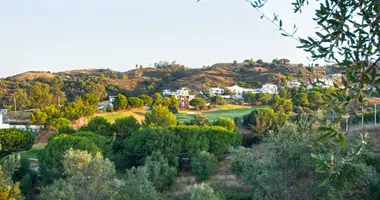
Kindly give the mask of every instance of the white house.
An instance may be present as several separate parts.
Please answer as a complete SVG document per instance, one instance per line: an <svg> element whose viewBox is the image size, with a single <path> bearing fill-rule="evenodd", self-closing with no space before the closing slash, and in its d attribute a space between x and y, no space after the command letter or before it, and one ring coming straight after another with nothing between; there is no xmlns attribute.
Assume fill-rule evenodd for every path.
<svg viewBox="0 0 380 200"><path fill-rule="evenodd" d="M211 98L213 96L219 95L223 95L224 93L224 89L218 87L216 88L210 88L209 90Z"/></svg>
<svg viewBox="0 0 380 200"><path fill-rule="evenodd" d="M163 96L168 96L177 95L188 96L189 94L189 89L185 87L184 87L182 88L181 88L175 91L172 91L167 89L162 91Z"/></svg>
<svg viewBox="0 0 380 200"><path fill-rule="evenodd" d="M296 86L299 87L302 85L301 82L297 81L288 81L287 83L288 87L292 88Z"/></svg>
<svg viewBox="0 0 380 200"><path fill-rule="evenodd" d="M7 110L3 109L1 109L0 112L0 129L6 129L10 128L10 125L8 124L3 124L3 115L7 114Z"/></svg>
<svg viewBox="0 0 380 200"><path fill-rule="evenodd" d="M275 94L278 93L278 89L277 85L272 84L270 83L266 83L268 84L264 84L261 89L262 89L262 92L271 94Z"/></svg>
<svg viewBox="0 0 380 200"><path fill-rule="evenodd" d="M334 83L332 79L322 78L320 79L314 79L314 81L312 82L316 83L316 85L323 87L333 87L334 85Z"/></svg>
<svg viewBox="0 0 380 200"><path fill-rule="evenodd" d="M244 88L237 85L233 85L235 86L227 87L231 92L232 93L231 95L233 99L243 99L243 93L246 92L255 92L255 89L248 88Z"/></svg>
<svg viewBox="0 0 380 200"><path fill-rule="evenodd" d="M109 96L109 103L112 103L115 99L116 96Z"/></svg>

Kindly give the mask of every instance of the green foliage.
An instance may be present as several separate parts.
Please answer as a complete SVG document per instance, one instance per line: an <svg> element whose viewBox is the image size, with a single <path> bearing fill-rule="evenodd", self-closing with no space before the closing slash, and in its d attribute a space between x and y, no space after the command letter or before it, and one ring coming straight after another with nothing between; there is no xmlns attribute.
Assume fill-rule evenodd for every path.
<svg viewBox="0 0 380 200"><path fill-rule="evenodd" d="M278 116L273 109L269 108L265 109L260 109L252 111L250 114L246 115L243 117L243 121L244 125L249 126L255 131L253 132L259 136L257 137L261 137L266 131L271 129L278 121Z"/></svg>
<svg viewBox="0 0 380 200"><path fill-rule="evenodd" d="M120 118L116 119L114 124L112 124L112 127L113 131L124 138L129 136L138 131L138 130L141 126L137 120L134 116L127 116L129 117Z"/></svg>
<svg viewBox="0 0 380 200"><path fill-rule="evenodd" d="M224 127L228 130L234 130L235 126L235 122L232 119L228 118L220 117L215 121L213 123L214 126L219 126Z"/></svg>
<svg viewBox="0 0 380 200"><path fill-rule="evenodd" d="M29 88L28 93L28 97L31 103L31 106L35 108L41 108L49 105L52 104L53 100L53 96L51 92L50 91L50 86L47 84L39 82L37 82Z"/></svg>
<svg viewBox="0 0 380 200"><path fill-rule="evenodd" d="M171 99L168 97L166 97L161 100L161 105L167 107L171 104Z"/></svg>
<svg viewBox="0 0 380 200"><path fill-rule="evenodd" d="M172 132L167 129L161 128L143 128L128 138L125 139L124 144L124 150L119 156L117 160L117 167L122 168L128 166L135 166L142 165L147 157L151 155L155 151L159 151L167 157L172 158L180 154L181 148L181 141L179 136Z"/></svg>
<svg viewBox="0 0 380 200"><path fill-rule="evenodd" d="M125 199L129 199L150 200L158 200L158 196L156 191L155 191L153 183L149 181L149 174L146 168L144 167L133 168L129 170L127 170L127 172L125 182L122 191L126 196Z"/></svg>
<svg viewBox="0 0 380 200"><path fill-rule="evenodd" d="M153 102L153 101L152 97L151 97L147 95L140 95L139 97L144 103L144 105L149 106L151 106Z"/></svg>
<svg viewBox="0 0 380 200"><path fill-rule="evenodd" d="M241 147L237 147L239 148L234 149L230 160L230 171L234 174L242 174L243 172L244 167L247 166L252 159L256 159L251 149Z"/></svg>
<svg viewBox="0 0 380 200"><path fill-rule="evenodd" d="M0 129L0 144L2 148L1 147L0 155L3 156L10 154L14 152L29 150L33 145L35 141L35 134L31 132L24 131L19 129Z"/></svg>
<svg viewBox="0 0 380 200"><path fill-rule="evenodd" d="M201 110L206 108L206 102L201 98L196 98L192 99L189 103L190 105L194 107L198 110Z"/></svg>
<svg viewBox="0 0 380 200"><path fill-rule="evenodd" d="M101 152L100 148L96 144L96 143L91 140L84 137L68 135L58 135L60 136L53 137L46 146L40 153L38 156L39 163L41 176L43 177L45 182L50 182L55 179L61 177L64 171L62 162L64 153L71 148L81 150L85 150L89 152L94 155L99 152Z"/></svg>
<svg viewBox="0 0 380 200"><path fill-rule="evenodd" d="M257 93L256 96L256 100L260 102L262 103L260 104L268 104L268 103L270 100L270 95L267 93Z"/></svg>
<svg viewBox="0 0 380 200"><path fill-rule="evenodd" d="M222 97L218 95L212 97L211 98L210 100L212 104L221 105L227 104L226 103L226 102L223 97Z"/></svg>
<svg viewBox="0 0 380 200"><path fill-rule="evenodd" d="M105 118L97 116L93 118L92 118L87 125L87 126L81 128L81 130L87 130L95 133L101 135L107 136L111 136L113 135L112 126Z"/></svg>
<svg viewBox="0 0 380 200"><path fill-rule="evenodd" d="M193 115L191 120L187 122L184 123L187 125L193 125L202 126L206 126L210 123L209 122L206 116L205 116L201 114L195 114L197 115Z"/></svg>
<svg viewBox="0 0 380 200"><path fill-rule="evenodd" d="M156 188L161 190L166 188L175 183L177 172L177 171L176 167L170 166L168 160L162 153L158 152L153 152L151 156L147 157L145 161L145 166L148 172L149 176L149 180L153 183Z"/></svg>
<svg viewBox="0 0 380 200"><path fill-rule="evenodd" d="M287 87L282 87L279 91L279 96L282 98L287 99L291 99L292 96L291 93L290 89Z"/></svg>
<svg viewBox="0 0 380 200"><path fill-rule="evenodd" d="M297 94L297 95L293 97L293 101L296 106L307 107L311 104L310 103L308 99L308 97L306 93L301 93Z"/></svg>
<svg viewBox="0 0 380 200"><path fill-rule="evenodd" d="M92 157L87 151L77 150L70 148L71 149L67 150L63 156L63 162L62 162L65 174L70 175L70 176L73 175L82 169L86 167L90 164Z"/></svg>
<svg viewBox="0 0 380 200"><path fill-rule="evenodd" d="M47 114L39 109L38 109L34 111L33 112L31 115L31 122L34 123L38 124L42 124L46 123L46 122L48 118Z"/></svg>
<svg viewBox="0 0 380 200"><path fill-rule="evenodd" d="M170 98L170 102L169 107L173 109L173 108L178 109L179 107L179 101L178 101L176 96L172 95Z"/></svg>
<svg viewBox="0 0 380 200"><path fill-rule="evenodd" d="M155 93L152 98L153 100L153 104L151 105L156 106L161 105L162 101L162 95L159 93Z"/></svg>
<svg viewBox="0 0 380 200"><path fill-rule="evenodd" d="M84 167L76 172L71 176L65 179L61 179L54 181L54 183L42 189L40 197L41 200L60 199L69 199L67 200L84 199L98 200L109 199L117 199L122 198L122 194L121 190L120 185L116 179L116 172L112 163L107 159L103 159L103 157L98 154Z"/></svg>
<svg viewBox="0 0 380 200"><path fill-rule="evenodd" d="M113 102L114 109L117 111L119 110L123 110L127 108L128 106L128 102L127 98L123 95L122 94L118 94L115 98Z"/></svg>
<svg viewBox="0 0 380 200"><path fill-rule="evenodd" d="M46 127L57 130L61 128L62 127L68 126L71 122L67 119L62 117L58 118L54 118L47 121L46 126Z"/></svg>
<svg viewBox="0 0 380 200"><path fill-rule="evenodd" d="M100 100L102 100L106 98L107 96L106 90L104 85L102 84L96 84L92 86L91 89L90 93L97 97Z"/></svg>
<svg viewBox="0 0 380 200"><path fill-rule="evenodd" d="M23 194L27 194L33 191L33 186L34 188L32 178L28 173L21 179L20 184L20 188Z"/></svg>
<svg viewBox="0 0 380 200"><path fill-rule="evenodd" d="M29 100L27 95L24 91L17 87L13 95L12 99L10 99L11 102L16 101L16 106L18 110L22 110L26 108L30 105L31 102ZM14 109L16 108L11 107ZM12 106L14 106L13 104Z"/></svg>
<svg viewBox="0 0 380 200"><path fill-rule="evenodd" d="M322 93L314 91L308 93L308 99L310 103L310 108L314 110L321 108L323 108L326 104L326 102L324 98L323 97Z"/></svg>
<svg viewBox="0 0 380 200"><path fill-rule="evenodd" d="M150 112L146 112L144 121L144 125L149 126L149 125L164 126L162 127L168 126L172 126L177 124L177 121L175 117L172 112L170 112L168 108L160 105L156 106L154 106Z"/></svg>
<svg viewBox="0 0 380 200"><path fill-rule="evenodd" d="M0 199L8 200L23 200L20 189L19 188L19 183L14 184L7 175L2 169L0 166Z"/></svg>
<svg viewBox="0 0 380 200"><path fill-rule="evenodd" d="M131 108L141 108L145 105L144 104L143 100L140 99L136 97L129 97L128 100L128 107Z"/></svg>
<svg viewBox="0 0 380 200"><path fill-rule="evenodd" d="M191 167L192 173L196 174L197 175L199 180L205 180L209 177L215 174L215 171L217 167L218 162L215 156L205 151L202 151L198 153L191 159Z"/></svg>
<svg viewBox="0 0 380 200"><path fill-rule="evenodd" d="M215 192L214 189L205 183L202 183L198 185L196 184L191 188L187 189L180 197L179 199L182 200L225 200L225 198L223 194L221 193Z"/></svg>
<svg viewBox="0 0 380 200"><path fill-rule="evenodd" d="M71 134L75 132L76 130L72 128L69 126L63 126L59 128L58 131L59 134Z"/></svg>

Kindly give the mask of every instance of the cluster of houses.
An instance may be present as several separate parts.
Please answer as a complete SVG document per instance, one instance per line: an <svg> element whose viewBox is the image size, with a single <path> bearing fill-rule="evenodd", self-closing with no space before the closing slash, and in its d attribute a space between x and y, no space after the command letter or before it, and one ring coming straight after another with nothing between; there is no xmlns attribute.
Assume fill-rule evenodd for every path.
<svg viewBox="0 0 380 200"><path fill-rule="evenodd" d="M194 95L190 95L190 90L188 88L184 87L175 91L167 90L163 90L163 96L175 96L179 102L180 107L184 108L189 106L190 101L196 96Z"/></svg>
<svg viewBox="0 0 380 200"><path fill-rule="evenodd" d="M243 99L243 94L246 93L250 92L257 93L263 93L276 94L278 91L278 87L275 85L270 83L266 83L268 84L264 84L261 88L252 89L254 88L246 88L236 85L229 87L225 87L232 92L231 93L230 95L224 95L225 93L225 89L217 87L218 88L210 88L209 90L211 98L212 97L218 95L224 98L229 99L237 99L235 100Z"/></svg>

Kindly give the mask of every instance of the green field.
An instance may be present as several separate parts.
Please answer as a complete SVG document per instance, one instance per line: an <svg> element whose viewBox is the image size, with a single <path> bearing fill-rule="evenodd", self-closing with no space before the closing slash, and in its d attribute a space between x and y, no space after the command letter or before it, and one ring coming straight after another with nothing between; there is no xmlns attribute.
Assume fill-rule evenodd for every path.
<svg viewBox="0 0 380 200"><path fill-rule="evenodd" d="M145 112L141 111L128 111L124 112L118 112L102 114L96 115L97 116L104 117L105 119L111 123L115 122L116 119L129 116L132 115L139 121L140 121L141 123L144 118Z"/></svg>
<svg viewBox="0 0 380 200"><path fill-rule="evenodd" d="M43 150L46 145L44 145L40 146L32 147L30 150L22 152L21 151L21 155L22 157L31 158L37 158L38 153Z"/></svg>
<svg viewBox="0 0 380 200"><path fill-rule="evenodd" d="M245 115L250 113L251 111L262 108L266 108L268 106L256 106L254 107L223 107L217 110L213 110L208 112L202 112L200 113L204 115L211 121L216 120L220 117L227 117L232 119L236 117L241 117ZM181 122L190 120L195 113L190 112L186 113L183 112L175 114L178 121L182 121Z"/></svg>

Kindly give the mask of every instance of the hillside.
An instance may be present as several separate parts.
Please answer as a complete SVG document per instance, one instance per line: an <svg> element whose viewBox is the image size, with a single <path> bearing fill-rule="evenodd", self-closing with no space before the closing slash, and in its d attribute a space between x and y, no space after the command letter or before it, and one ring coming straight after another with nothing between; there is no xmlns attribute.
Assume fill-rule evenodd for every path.
<svg viewBox="0 0 380 200"><path fill-rule="evenodd" d="M0 88L1 102L5 103L16 87L16 85L25 91L32 84L37 81L45 83L50 83L51 79L56 76L61 77L64 81L64 85L63 89L68 99L70 100L90 90L92 85L99 83L105 86L108 94L113 95L119 93L123 93L127 95L151 94L162 91L164 89L177 89L180 87L189 87L195 94L210 87L224 87L236 84L246 87L258 87L268 82L280 84L287 80L291 80L296 79L305 81L316 76L321 77L337 69L323 68L315 68L314 75L305 67L292 64L278 62L280 63L221 63L215 64L209 67L197 68L187 68L182 65L171 66L164 68L155 68L151 67L145 68L138 68L124 72L120 72L109 69L84 69L58 72L56 73L36 71L31 71L3 79L0 79Z"/></svg>

